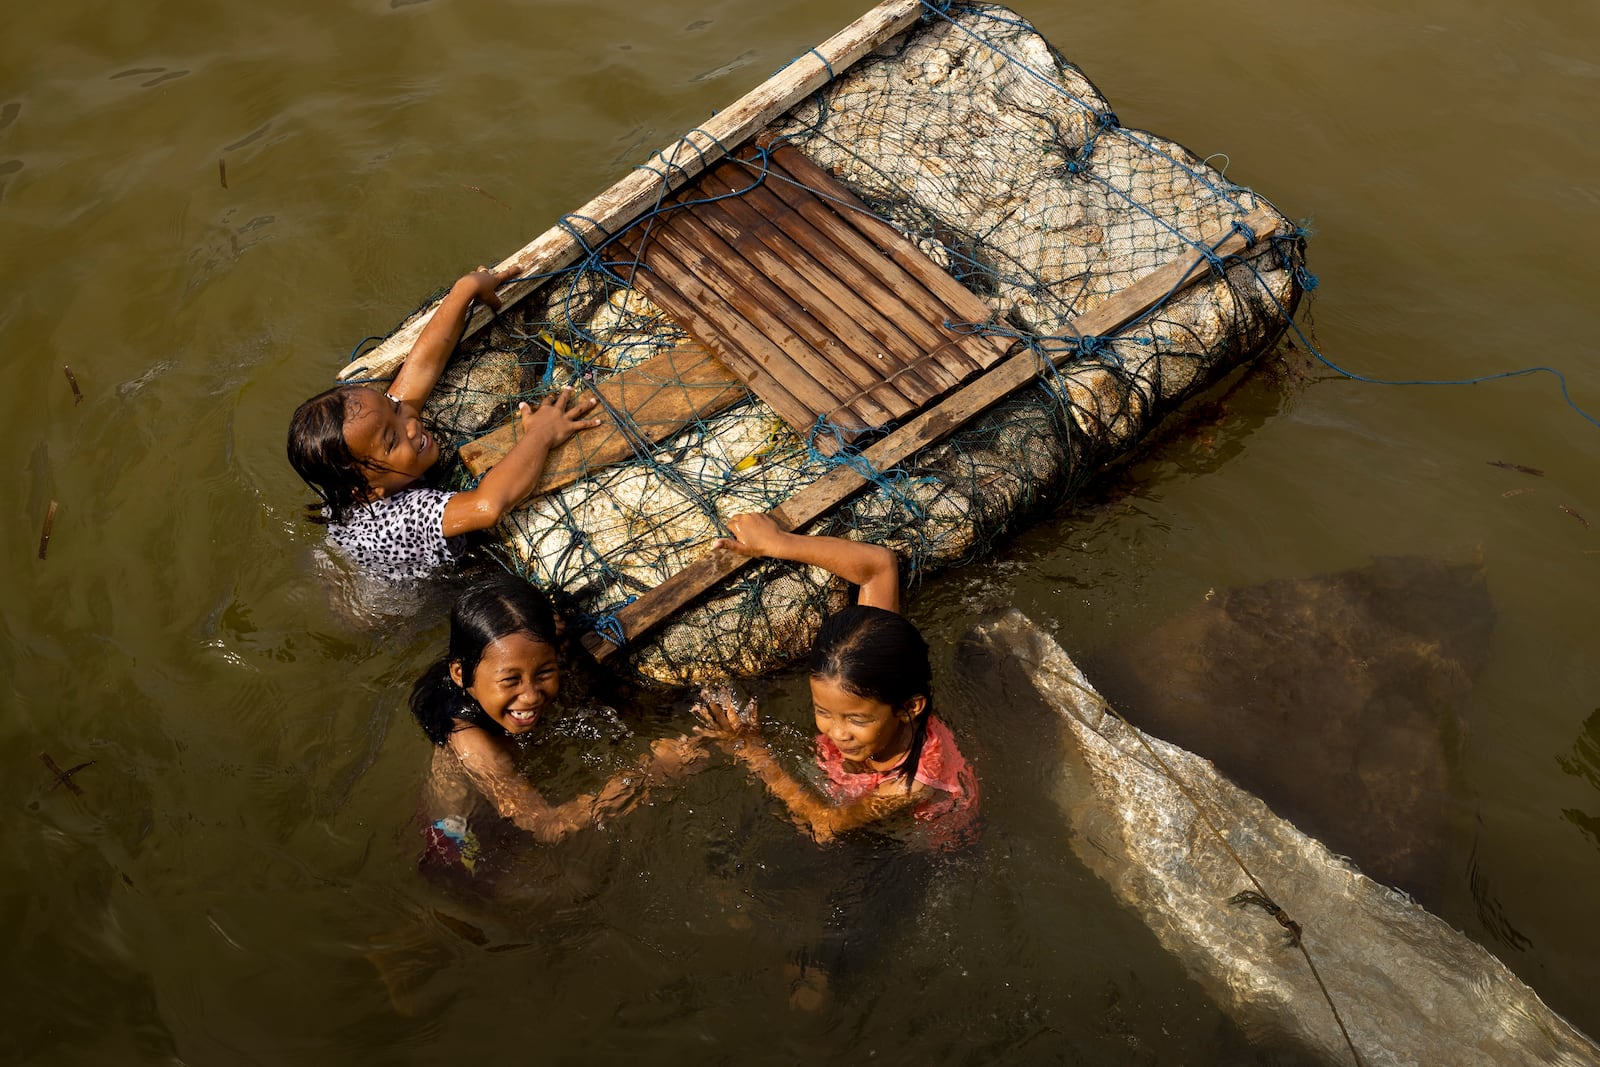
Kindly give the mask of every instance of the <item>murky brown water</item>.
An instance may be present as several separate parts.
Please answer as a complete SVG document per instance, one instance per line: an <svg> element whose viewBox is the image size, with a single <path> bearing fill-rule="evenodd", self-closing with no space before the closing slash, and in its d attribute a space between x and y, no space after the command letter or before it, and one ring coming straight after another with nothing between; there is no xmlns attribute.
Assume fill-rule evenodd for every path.
<svg viewBox="0 0 1600 1067"><path fill-rule="evenodd" d="M408 822L428 750L401 703L405 687L442 642L435 613L386 635L354 634L328 610L297 515L306 495L281 455L287 412L327 382L350 348L467 268L506 255L670 139L860 13L858 2L470 3L221 3L103 8L32 5L11 12L0 46L0 311L9 471L5 485L3 846L8 969L6 1057L18 1063L412 1063L530 1054L544 1062L865 1056L896 1062L1236 1062L1252 1054L1139 925L1066 855L1044 768L998 768L985 852L933 881L922 922L889 934L846 997L815 1019L783 1007L784 897L761 866L813 860L735 775L704 775L674 801L538 863L515 899L467 906L417 879ZM1441 914L1492 949L1581 1028L1599 1032L1600 682L1593 609L1600 568L1600 429L1567 406L1549 374L1440 389L1362 384L1325 375L1295 388L1256 382L1227 395L1217 418L1166 436L1094 500L1068 505L978 565L918 589L912 610L946 648L978 606L1013 602L1084 654L1150 631L1221 589L1350 569L1382 554L1483 559L1497 617L1454 777ZM1021 7L1104 90L1123 121L1230 158L1228 175L1312 222L1313 336L1329 359L1373 378L1458 379L1545 364L1564 372L1574 401L1600 414L1589 242L1600 214L1598 11L1549 2L1332 8L1237 4L1229 17L1167 3ZM399 1013L366 953L394 935L421 971ZM772 713L803 725L798 690L782 683ZM60 502L46 561L36 555L50 501ZM39 754L79 772L57 787ZM754 934L727 915L755 908Z"/></svg>

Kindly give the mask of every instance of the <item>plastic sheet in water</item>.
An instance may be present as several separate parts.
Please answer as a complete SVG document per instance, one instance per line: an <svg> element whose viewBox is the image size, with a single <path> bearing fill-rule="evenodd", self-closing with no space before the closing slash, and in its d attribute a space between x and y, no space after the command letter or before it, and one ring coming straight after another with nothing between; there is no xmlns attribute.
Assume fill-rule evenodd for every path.
<svg viewBox="0 0 1600 1067"><path fill-rule="evenodd" d="M963 644L963 663L1004 686L994 703L1017 715L1032 709L1061 728L1060 801L1078 857L1139 915L1213 999L1256 1039L1269 1044L1289 1042L1333 1063L1491 1065L1520 1064L1600 1064L1600 1049L1550 1009L1494 956L1404 895L1372 880L1220 775L1209 761L1136 730L1111 711L1064 652L1017 611L978 625Z"/></svg>

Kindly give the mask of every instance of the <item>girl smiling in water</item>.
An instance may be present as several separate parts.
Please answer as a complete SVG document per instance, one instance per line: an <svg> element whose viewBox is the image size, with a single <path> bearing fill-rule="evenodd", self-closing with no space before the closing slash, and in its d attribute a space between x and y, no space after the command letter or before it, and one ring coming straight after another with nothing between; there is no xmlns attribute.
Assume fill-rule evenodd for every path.
<svg viewBox="0 0 1600 1067"><path fill-rule="evenodd" d="M817 761L827 778L827 796L820 796L785 771L761 736L753 701L741 713L726 695L710 695L696 708L701 732L746 766L787 807L791 817L817 840L910 814L914 843L937 849L954 848L972 839L978 813L979 785L948 727L932 712L931 669L926 643L913 624L899 614L898 559L886 548L837 538L786 533L766 514L740 514L727 521L733 537L719 539L714 546L752 556L785 559L821 567L859 587L858 603L826 619L810 654L810 681L817 736Z"/></svg>
<svg viewBox="0 0 1600 1067"><path fill-rule="evenodd" d="M418 415L437 383L476 301L498 309L497 288L516 274L481 269L458 280L433 314L385 393L358 384L335 387L301 404L292 417L287 449L290 463L321 499L312 506L312 521L328 525L329 538L359 567L395 579L420 578L461 555L467 533L491 527L534 489L549 452L581 430L599 425L600 420L584 418L596 403L592 397L573 405L570 388L545 398L537 408L520 403L521 436L510 451L472 490L454 493L421 486L422 477L440 458L439 442Z"/></svg>
<svg viewBox="0 0 1600 1067"><path fill-rule="evenodd" d="M425 861L474 867L480 847L469 824L484 806L541 843L550 843L633 808L648 787L682 775L702 754L698 742L684 737L656 740L645 759L616 774L594 792L554 805L516 767L517 740L531 735L552 708L560 687L559 633L556 618L546 598L535 588L512 575L500 575L467 589L452 609L449 651L417 680L411 696L412 712L435 748L423 802L428 845Z"/></svg>

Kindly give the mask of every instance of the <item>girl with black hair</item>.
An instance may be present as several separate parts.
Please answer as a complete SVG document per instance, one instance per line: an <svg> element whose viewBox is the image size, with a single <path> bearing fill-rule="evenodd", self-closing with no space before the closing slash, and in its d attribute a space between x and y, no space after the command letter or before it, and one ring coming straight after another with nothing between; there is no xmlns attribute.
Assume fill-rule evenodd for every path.
<svg viewBox="0 0 1600 1067"><path fill-rule="evenodd" d="M592 396L575 402L570 388L548 396L536 406L519 403L520 436L514 447L470 490L455 492L427 487L422 480L441 458L440 440L419 416L454 350L474 305L479 302L498 312L501 302L495 290L517 276L515 267L495 271L482 268L459 279L433 313L386 390L351 384L332 388L302 403L293 414L287 440L288 461L320 498L309 507L308 518L327 527L328 536L346 558L363 571L394 580L420 579L460 558L469 533L490 528L531 493L539 481L548 453L582 430L600 425L600 419L587 417L597 403Z"/></svg>
<svg viewBox="0 0 1600 1067"><path fill-rule="evenodd" d="M727 521L732 537L719 539L714 546L754 557L786 559L823 568L859 587L857 603L825 620L810 656L810 683L818 735L817 759L828 780L824 797L794 779L779 763L760 734L753 701L740 712L726 694L709 694L695 709L702 723L696 730L748 767L788 809L791 816L817 840L910 814L914 843L937 849L953 848L972 840L980 804L977 780L948 727L933 713L928 646L914 625L899 614L898 561L887 548L833 537L786 533L766 514L740 514Z"/></svg>
<svg viewBox="0 0 1600 1067"><path fill-rule="evenodd" d="M628 811L640 802L648 786L682 775L702 754L698 740L685 737L657 740L641 763L615 775L595 792L553 805L518 770L515 759L516 741L534 730L555 701L560 686L559 627L550 603L539 590L514 575L502 574L476 584L460 596L452 610L449 650L415 682L410 701L414 716L436 748L424 797L428 850L423 860L474 868L479 846L468 820L485 804L513 826L546 843Z"/></svg>

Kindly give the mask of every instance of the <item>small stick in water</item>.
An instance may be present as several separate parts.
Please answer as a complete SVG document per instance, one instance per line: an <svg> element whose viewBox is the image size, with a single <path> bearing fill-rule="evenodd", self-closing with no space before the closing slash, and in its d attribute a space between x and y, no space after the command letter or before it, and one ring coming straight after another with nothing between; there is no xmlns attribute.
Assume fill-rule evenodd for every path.
<svg viewBox="0 0 1600 1067"><path fill-rule="evenodd" d="M228 189L228 184L226 175L225 158L219 157L218 164L220 185L224 189Z"/></svg>
<svg viewBox="0 0 1600 1067"><path fill-rule="evenodd" d="M1545 472L1540 469L1503 461L1486 461L1492 466L1537 477L1543 477Z"/></svg>
<svg viewBox="0 0 1600 1067"><path fill-rule="evenodd" d="M58 506L58 501L52 500L49 505L43 524L39 545L38 559L45 560L54 520Z"/></svg>
<svg viewBox="0 0 1600 1067"><path fill-rule="evenodd" d="M503 208L509 211L510 207L494 195L479 187L464 183L459 183L463 189L475 192L494 202Z"/></svg>
<svg viewBox="0 0 1600 1067"><path fill-rule="evenodd" d="M47 753L41 751L40 758L55 779L50 788L51 790L64 784L75 796L83 796L83 789L71 781L71 777L80 771L92 765L96 762L92 760L83 762L69 769L63 771Z"/></svg>
<svg viewBox="0 0 1600 1067"><path fill-rule="evenodd" d="M1564 504L1556 505L1564 512L1572 517L1582 524L1586 528L1590 528L1590 523L1580 514L1572 508Z"/></svg>
<svg viewBox="0 0 1600 1067"><path fill-rule="evenodd" d="M72 391L75 405L81 403L84 398L74 373L69 365L63 365L63 369Z"/></svg>

